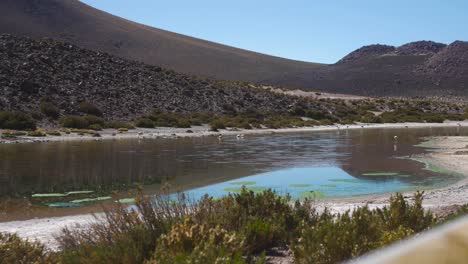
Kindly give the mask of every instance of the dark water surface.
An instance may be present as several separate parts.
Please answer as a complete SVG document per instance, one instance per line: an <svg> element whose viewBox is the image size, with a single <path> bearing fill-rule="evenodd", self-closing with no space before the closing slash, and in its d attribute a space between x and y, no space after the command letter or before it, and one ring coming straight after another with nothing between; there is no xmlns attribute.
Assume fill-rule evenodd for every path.
<svg viewBox="0 0 468 264"><path fill-rule="evenodd" d="M314 195L339 196L384 192L412 188L445 185L456 181L457 177L421 169L425 166L415 161L397 158L423 153L425 149L414 145L421 143L423 137L432 136L468 135L468 128L426 128L422 129L366 129L345 131L279 134L246 137L240 140L233 137L226 137L221 141L214 137L175 139L159 139L36 143L12 145L0 145L0 195L23 194L38 192L59 192L114 185L168 181L181 190L191 190L193 195L198 196L205 192L218 196L237 189L243 183L255 190L270 188L292 193L296 196L307 196L309 191L316 191ZM394 136L398 136L398 144L394 143Z"/></svg>

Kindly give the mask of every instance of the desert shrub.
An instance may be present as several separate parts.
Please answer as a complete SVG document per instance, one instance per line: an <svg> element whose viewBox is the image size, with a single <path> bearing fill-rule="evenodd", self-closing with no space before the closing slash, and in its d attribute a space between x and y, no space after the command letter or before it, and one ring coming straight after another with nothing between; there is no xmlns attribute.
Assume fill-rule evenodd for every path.
<svg viewBox="0 0 468 264"><path fill-rule="evenodd" d="M34 137L44 137L47 135L44 132L37 130L33 131L31 131L27 133L27 136Z"/></svg>
<svg viewBox="0 0 468 264"><path fill-rule="evenodd" d="M197 224L189 218L182 223L174 225L168 234L163 234L158 242L152 260L147 264L158 263L165 263L169 264L176 263L246 263L242 258L241 251L243 247L243 240L238 237L235 233L229 232L218 226L213 228L203 224Z"/></svg>
<svg viewBox="0 0 468 264"><path fill-rule="evenodd" d="M300 238L296 241L292 247L296 263L335 263L344 261L359 256L372 250L383 246L429 228L435 224L435 217L429 212L425 212L422 207L422 202L423 192L417 192L414 196L414 202L411 204L404 200L403 196L397 193L391 197L389 206L382 209L371 210L367 207L362 207L350 212L339 214L332 218L323 219L312 225L304 225Z"/></svg>
<svg viewBox="0 0 468 264"><path fill-rule="evenodd" d="M365 123L382 123L382 118L378 116L375 116L373 113L367 112L365 114L361 116L359 121Z"/></svg>
<svg viewBox="0 0 468 264"><path fill-rule="evenodd" d="M20 112L16 112L0 111L0 128L6 129L27 130L32 130L36 129L36 125L34 120L28 115Z"/></svg>
<svg viewBox="0 0 468 264"><path fill-rule="evenodd" d="M216 119L211 122L210 123L210 127L212 131L218 131L220 129L225 129L226 127L226 126L222 120L220 119Z"/></svg>
<svg viewBox="0 0 468 264"><path fill-rule="evenodd" d="M5 137L12 137L23 136L27 135L27 133L23 131L9 130L3 130L1 133L2 136Z"/></svg>
<svg viewBox="0 0 468 264"><path fill-rule="evenodd" d="M155 126L154 122L151 119L147 118L141 118L137 120L136 119L135 125L136 127L147 128L154 128Z"/></svg>
<svg viewBox="0 0 468 264"><path fill-rule="evenodd" d="M214 200L206 197L199 202L198 209L193 216L193 220L197 223L203 223L213 227L219 226L228 231L238 231L244 237L246 242L243 253L248 255L252 253L257 253L274 246L283 246L296 235L296 230L301 221L310 221L310 217L314 217L309 203L305 201L304 206L297 204L298 208L290 206L291 198L288 196L283 197L270 190L257 193L242 188L241 192L228 195L218 200ZM304 218L297 217L301 214Z"/></svg>
<svg viewBox="0 0 468 264"><path fill-rule="evenodd" d="M143 261L149 259L153 253L157 242L161 234L169 232L173 225L182 221L188 215L191 210L186 199L182 195L177 202L170 202L169 195L159 196L149 199L140 195L136 202L135 209L127 210L124 206L120 206L113 210L105 212L105 219L94 224L89 229L83 230L74 230L64 229L61 234L57 239L59 244L60 250L57 257L62 263L143 263Z"/></svg>
<svg viewBox="0 0 468 264"><path fill-rule="evenodd" d="M94 125L99 125L101 128L105 126L105 122L103 118L97 116L91 115L87 115L83 117L88 123L89 126Z"/></svg>
<svg viewBox="0 0 468 264"><path fill-rule="evenodd" d="M90 115L98 116L102 116L102 113L100 109L91 103L86 101L82 101L84 102L79 103L78 110L83 113Z"/></svg>
<svg viewBox="0 0 468 264"><path fill-rule="evenodd" d="M468 215L468 204L463 204L465 205L460 206L456 211L449 214L443 217L441 220L442 223L456 219L459 217L463 216Z"/></svg>
<svg viewBox="0 0 468 264"><path fill-rule="evenodd" d="M53 259L49 257L43 245L39 243L35 242L30 242L26 240L19 238L16 234L12 234L0 233L0 263L14 263L23 264L36 263L41 264L52 263L56 263Z"/></svg>
<svg viewBox="0 0 468 264"><path fill-rule="evenodd" d="M40 106L40 111L45 115L50 118L55 119L59 118L60 114L60 109L51 102L47 101L41 101Z"/></svg>
<svg viewBox="0 0 468 264"><path fill-rule="evenodd" d="M402 194L398 193L390 197L390 206L382 209L377 209L377 212L382 220L385 224L387 230L394 230L400 226L402 226L412 230L415 232L420 232L435 224L436 220L432 213L424 210L422 204L424 192L416 192L414 195L414 201L411 205L405 200Z"/></svg>
<svg viewBox="0 0 468 264"><path fill-rule="evenodd" d="M89 126L89 129L97 131L101 131L103 128L101 125L97 124L93 124Z"/></svg>
<svg viewBox="0 0 468 264"><path fill-rule="evenodd" d="M121 128L133 129L134 127L134 126L128 123L112 120L114 121L109 121L105 123L105 127L108 128L112 128L116 129Z"/></svg>
<svg viewBox="0 0 468 264"><path fill-rule="evenodd" d="M358 256L431 227L435 222L433 214L423 211L421 204L423 193L416 193L412 204L405 201L400 193L391 197L389 206L382 209L370 209L366 206L342 214L332 215L327 209L318 213L310 200L292 202L290 196L281 196L270 190L255 193L243 187L238 193L232 193L216 200L206 195L198 201L192 201L181 194L176 201L168 193L150 198L138 196L135 207L129 210L122 206L106 212L104 219L92 225L90 229L70 231L66 228L58 238L60 251L54 255L60 263L144 263L225 263L249 263L265 260L258 254L274 247L290 245L293 252L296 263L336 263Z"/></svg>
<svg viewBox="0 0 468 264"><path fill-rule="evenodd" d="M84 129L88 127L89 125L89 123L87 119L83 117L79 116L71 115L66 115L68 116L63 116L59 121L59 122L62 127L69 128Z"/></svg>
<svg viewBox="0 0 468 264"><path fill-rule="evenodd" d="M89 126L96 125L101 128L105 125L105 121L101 118L96 116L91 115L87 115L83 117L82 116L70 115L66 115L68 116L63 116L59 121L60 125L66 128L85 129L89 128L93 129Z"/></svg>
<svg viewBox="0 0 468 264"><path fill-rule="evenodd" d="M54 130L47 130L46 133L48 135L55 136L59 136L61 135L60 131Z"/></svg>

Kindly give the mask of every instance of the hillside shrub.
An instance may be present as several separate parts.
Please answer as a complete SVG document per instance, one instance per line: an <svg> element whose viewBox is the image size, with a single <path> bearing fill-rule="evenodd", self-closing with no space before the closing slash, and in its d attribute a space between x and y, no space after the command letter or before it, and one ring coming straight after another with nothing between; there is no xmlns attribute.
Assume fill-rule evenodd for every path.
<svg viewBox="0 0 468 264"><path fill-rule="evenodd" d="M68 116L63 116L59 121L59 122L62 127L69 128L83 129L88 128L89 124L88 120L85 118L80 116L72 115L66 115Z"/></svg>
<svg viewBox="0 0 468 264"><path fill-rule="evenodd" d="M36 125L34 120L28 115L24 113L18 112L0 111L0 128L5 129L26 130L32 130L36 129Z"/></svg>
<svg viewBox="0 0 468 264"><path fill-rule="evenodd" d="M135 125L136 127L145 128L154 128L155 126L154 122L151 119L147 118L141 118L137 120L136 119Z"/></svg>
<svg viewBox="0 0 468 264"><path fill-rule="evenodd" d="M109 121L105 123L105 127L108 128L112 128L116 129L121 128L134 129L134 126L128 123L112 120L114 121Z"/></svg>
<svg viewBox="0 0 468 264"><path fill-rule="evenodd" d="M56 119L58 119L60 115L60 111L58 107L53 104L52 102L46 101L41 101L40 106L40 111L46 116L55 120Z"/></svg>
<svg viewBox="0 0 468 264"><path fill-rule="evenodd" d="M97 116L102 116L102 111L97 107L93 104L87 101L81 101L83 102L79 103L78 110L83 113L85 114Z"/></svg>

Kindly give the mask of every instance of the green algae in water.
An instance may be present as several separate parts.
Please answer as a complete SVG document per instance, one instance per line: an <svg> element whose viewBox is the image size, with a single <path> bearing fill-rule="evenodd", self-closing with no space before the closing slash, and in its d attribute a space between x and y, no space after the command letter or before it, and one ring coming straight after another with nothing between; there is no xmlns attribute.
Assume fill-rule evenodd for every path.
<svg viewBox="0 0 468 264"><path fill-rule="evenodd" d="M112 199L113 198L109 196L105 196L103 197L91 198L79 199L71 201L69 202L72 203L78 204L82 203L86 203L100 201Z"/></svg>
<svg viewBox="0 0 468 264"><path fill-rule="evenodd" d="M320 199L325 197L325 193L323 191L317 190L310 190L306 191L302 191L300 194L300 198L303 199Z"/></svg>
<svg viewBox="0 0 468 264"><path fill-rule="evenodd" d="M94 191L88 190L85 190L81 191L75 191L67 192L67 195L72 195L85 194L89 194L94 193Z"/></svg>
<svg viewBox="0 0 468 264"><path fill-rule="evenodd" d="M334 184L324 184L322 185L320 186L322 187L331 188L335 188L338 186Z"/></svg>
<svg viewBox="0 0 468 264"><path fill-rule="evenodd" d="M34 194L30 196L33 198L42 198L59 197L65 197L70 195L89 194L94 193L94 191L90 191L86 190L84 191L73 191L65 193L48 193Z"/></svg>
<svg viewBox="0 0 468 264"><path fill-rule="evenodd" d="M243 188L241 187L231 187L229 188L224 188L224 191L227 192L235 193L239 193L241 192ZM267 188L261 187L257 187L251 186L253 187L247 187L245 188L247 191L260 192L267 190Z"/></svg>
<svg viewBox="0 0 468 264"><path fill-rule="evenodd" d="M242 181L238 182L232 182L229 184L234 185L246 185L244 186L250 185L254 185L257 183L254 181Z"/></svg>
<svg viewBox="0 0 468 264"><path fill-rule="evenodd" d="M352 183L361 183L361 181L357 179L329 179L329 181L334 182Z"/></svg>
<svg viewBox="0 0 468 264"><path fill-rule="evenodd" d="M119 199L118 202L124 204L126 204L135 203L136 199L134 198L122 198L124 199Z"/></svg>
<svg viewBox="0 0 468 264"><path fill-rule="evenodd" d="M367 172L369 173L365 173L361 174L364 176L398 176L399 174L400 173L392 172Z"/></svg>
<svg viewBox="0 0 468 264"><path fill-rule="evenodd" d="M424 164L425 167L423 168L426 170L432 171L437 173L450 174L454 174L454 173L448 170L438 166L431 162L425 159L419 158L410 158L410 159Z"/></svg>
<svg viewBox="0 0 468 264"><path fill-rule="evenodd" d="M50 207L78 207L83 205L69 202L56 202L54 203L47 203L46 205Z"/></svg>
<svg viewBox="0 0 468 264"><path fill-rule="evenodd" d="M429 148L433 148L434 146L434 140L427 140L425 141L424 141L419 144L415 145L416 147Z"/></svg>
<svg viewBox="0 0 468 264"><path fill-rule="evenodd" d="M296 188L309 187L313 185L310 184L291 184L288 186Z"/></svg>
<svg viewBox="0 0 468 264"><path fill-rule="evenodd" d="M57 197L65 197L69 194L59 193L45 193L43 194L34 194L30 197L35 198L40 198Z"/></svg>

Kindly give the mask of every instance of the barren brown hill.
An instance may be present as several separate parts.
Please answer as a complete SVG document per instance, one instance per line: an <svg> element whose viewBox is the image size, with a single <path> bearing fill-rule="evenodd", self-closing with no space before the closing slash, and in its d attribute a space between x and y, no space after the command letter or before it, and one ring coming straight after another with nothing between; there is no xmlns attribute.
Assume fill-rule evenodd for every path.
<svg viewBox="0 0 468 264"><path fill-rule="evenodd" d="M76 0L0 0L0 33L5 33L35 37L49 37L76 44L84 48L103 51L122 57L164 67L185 73L220 79L241 80L258 82L274 79L278 76L285 75L317 68L318 64L289 60L235 48L178 34L147 26L123 19L98 10Z"/></svg>
<svg viewBox="0 0 468 264"><path fill-rule="evenodd" d="M468 49L467 42L458 41L449 45L428 41L414 42L397 47L385 45L371 45L360 48L346 56L336 64L328 65L290 60L239 49L154 28L123 19L101 11L84 4L77 0L0 0L0 32L37 38L47 37L75 44L81 47L97 51L103 51L120 57L176 70L178 72L219 79L249 81L259 83L296 87L310 90L370 96L468 96L468 63L466 56Z"/></svg>

